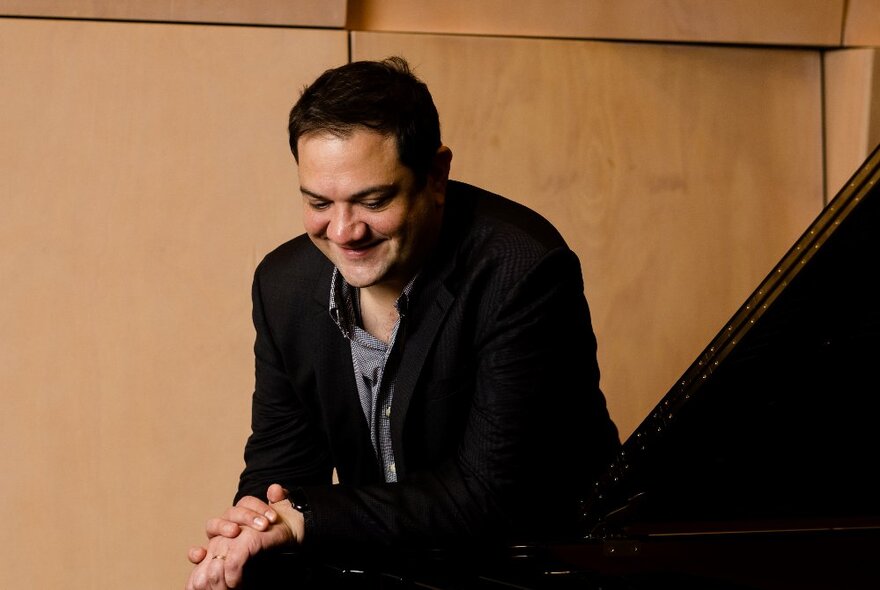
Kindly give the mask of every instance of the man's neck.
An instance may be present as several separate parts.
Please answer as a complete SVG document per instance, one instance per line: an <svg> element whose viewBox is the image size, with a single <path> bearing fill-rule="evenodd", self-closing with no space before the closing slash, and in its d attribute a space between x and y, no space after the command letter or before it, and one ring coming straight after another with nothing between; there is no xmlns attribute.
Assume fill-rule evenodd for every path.
<svg viewBox="0 0 880 590"><path fill-rule="evenodd" d="M392 331L399 318L396 303L403 289L382 287L376 286L359 289L360 312L362 328L381 341L386 343L390 342Z"/></svg>

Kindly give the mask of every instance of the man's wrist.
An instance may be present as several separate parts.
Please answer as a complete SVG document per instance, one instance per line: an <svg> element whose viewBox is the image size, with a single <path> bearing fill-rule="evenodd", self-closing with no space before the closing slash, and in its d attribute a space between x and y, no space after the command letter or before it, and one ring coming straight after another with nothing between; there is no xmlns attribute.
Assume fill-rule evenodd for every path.
<svg viewBox="0 0 880 590"><path fill-rule="evenodd" d="M313 519L312 509L307 496L302 488L294 488L288 493L288 498L293 508L302 514L303 522L302 536L298 539L298 543L302 543L306 530L308 530Z"/></svg>
<svg viewBox="0 0 880 590"><path fill-rule="evenodd" d="M307 496L302 488L293 488L288 495L288 499L293 507L300 512L304 514L311 511L311 508Z"/></svg>

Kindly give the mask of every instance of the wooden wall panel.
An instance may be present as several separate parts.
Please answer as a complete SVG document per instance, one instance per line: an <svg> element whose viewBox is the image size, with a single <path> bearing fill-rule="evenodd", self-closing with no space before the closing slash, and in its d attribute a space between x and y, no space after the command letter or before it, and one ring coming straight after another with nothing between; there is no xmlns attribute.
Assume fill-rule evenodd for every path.
<svg viewBox="0 0 880 590"><path fill-rule="evenodd" d="M880 46L880 0L848 0L846 14L843 41L844 46Z"/></svg>
<svg viewBox="0 0 880 590"><path fill-rule="evenodd" d="M301 87L327 68L347 60L347 34L337 31L15 19L0 19L0 278L0 393L4 405L0 417L0 518L8 528L0 543L0 588L103 588L152 589L182 587L189 570L185 549L203 538L204 519L229 505L236 486L249 419L253 375L250 283L254 266L265 251L302 230L295 167L287 147L286 116Z"/></svg>
<svg viewBox="0 0 880 590"><path fill-rule="evenodd" d="M255 24L326 27L343 27L346 19L346 0L102 0L0 0L0 15L93 19L107 19Z"/></svg>
<svg viewBox="0 0 880 590"><path fill-rule="evenodd" d="M864 48L831 51L824 54L826 169L827 167L826 198L832 198L880 142L880 49Z"/></svg>
<svg viewBox="0 0 880 590"><path fill-rule="evenodd" d="M445 142L453 149L452 176L491 189L534 207L557 225L581 258L599 346L602 385L623 436L627 436L693 360L804 229L822 207L822 152L820 98L820 59L818 52L399 34L355 32L352 45L353 59L405 55L432 89L441 115Z"/></svg>
<svg viewBox="0 0 880 590"><path fill-rule="evenodd" d="M839 45L843 19L844 0L605 0L483 0L479 2L456 0L437 2L430 0L352 0L349 4L348 28L355 30L585 38L801 45Z"/></svg>

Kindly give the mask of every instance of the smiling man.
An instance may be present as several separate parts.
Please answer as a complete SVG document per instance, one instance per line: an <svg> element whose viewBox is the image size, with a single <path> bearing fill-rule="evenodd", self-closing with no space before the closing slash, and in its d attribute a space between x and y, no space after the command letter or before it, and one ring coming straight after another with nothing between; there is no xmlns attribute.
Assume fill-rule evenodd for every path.
<svg viewBox="0 0 880 590"><path fill-rule="evenodd" d="M299 166L305 233L268 254L256 270L253 288L256 370L251 432L234 507L207 523L208 545L189 551L194 567L187 589L236 587L241 583L243 566L257 554L273 548L297 546L330 552L491 544L529 536L565 533L575 522L578 497L611 459L619 442L600 391L596 349L578 261L557 231L537 213L502 197L448 178L453 153L441 143L438 116L429 91L399 57L377 62L355 62L324 73L305 90L289 116L290 147Z"/></svg>

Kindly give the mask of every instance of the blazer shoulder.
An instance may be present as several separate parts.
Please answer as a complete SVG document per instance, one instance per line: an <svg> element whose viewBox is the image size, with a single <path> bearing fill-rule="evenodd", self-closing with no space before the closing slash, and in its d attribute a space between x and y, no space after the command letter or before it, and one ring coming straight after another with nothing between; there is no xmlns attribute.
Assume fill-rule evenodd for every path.
<svg viewBox="0 0 880 590"><path fill-rule="evenodd" d="M257 268L257 274L271 276L293 273L299 276L307 275L310 273L321 272L328 263L327 259L315 246L306 234L302 234L280 245L264 256Z"/></svg>
<svg viewBox="0 0 880 590"><path fill-rule="evenodd" d="M255 271L255 281L259 282L265 288L280 288L297 290L312 291L319 278L333 270L332 266L325 256L316 248L307 235L303 234L284 243L265 255Z"/></svg>
<svg viewBox="0 0 880 590"><path fill-rule="evenodd" d="M497 243L502 242L529 243L534 250L545 252L559 248L568 248L560 232L543 216L527 206L486 190L463 183L452 181L450 194L454 208L469 210L470 214L463 217L469 217L472 225L470 232L474 237Z"/></svg>
<svg viewBox="0 0 880 590"><path fill-rule="evenodd" d="M543 216L526 206L507 198L473 186L455 182L446 196L451 210L447 235L453 245L447 246L448 250L457 252L454 257L460 263L475 270L493 266L497 272L511 278L522 275L535 266L563 254L573 254L558 230Z"/></svg>

